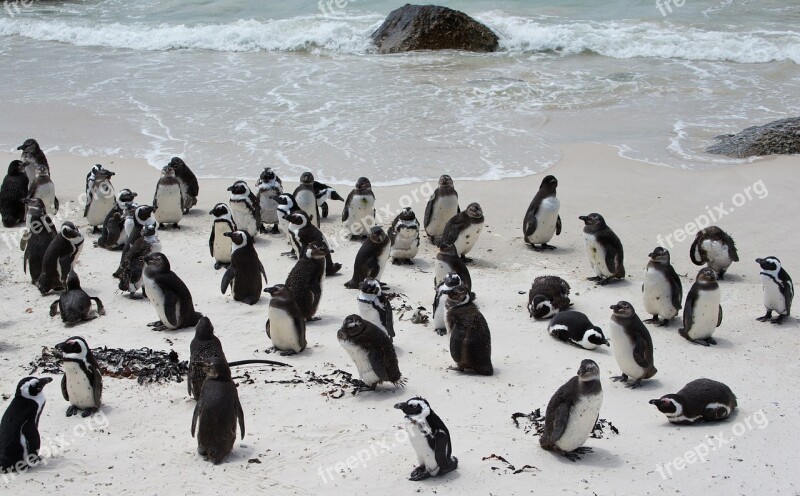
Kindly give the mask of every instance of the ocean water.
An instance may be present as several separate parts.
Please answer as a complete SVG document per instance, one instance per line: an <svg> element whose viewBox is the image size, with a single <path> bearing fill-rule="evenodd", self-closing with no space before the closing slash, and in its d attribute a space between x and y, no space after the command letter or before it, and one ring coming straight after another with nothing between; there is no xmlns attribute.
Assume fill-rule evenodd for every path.
<svg viewBox="0 0 800 496"><path fill-rule="evenodd" d="M715 136L800 113L800 2L771 0L563 0L440 1L485 23L501 36L501 51L491 54L436 52L384 56L376 54L368 38L390 11L404 3L381 0L296 1L248 0L90 0L82 1L8 0L0 11L0 82L0 148L12 150L27 137L36 137L47 150L64 153L144 158L158 168L178 154L202 177L255 177L264 166L272 166L289 180L310 169L323 181L350 182L365 174L378 186L435 178L445 171L458 179L494 179L523 176L545 170L559 160L558 144L589 141L614 145L622 155L670 167L695 169L727 166L740 162L703 153Z"/></svg>

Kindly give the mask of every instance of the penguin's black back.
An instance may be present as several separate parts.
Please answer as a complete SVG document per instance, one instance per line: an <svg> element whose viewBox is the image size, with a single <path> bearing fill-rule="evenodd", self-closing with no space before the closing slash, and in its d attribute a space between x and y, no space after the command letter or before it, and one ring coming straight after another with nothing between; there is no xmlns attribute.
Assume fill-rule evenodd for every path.
<svg viewBox="0 0 800 496"><path fill-rule="evenodd" d="M311 259L306 257L302 254L288 275L285 283L302 314L305 319L313 317L316 312L322 293L322 289L321 280L323 276L323 263L315 259Z"/></svg>
<svg viewBox="0 0 800 496"><path fill-rule="evenodd" d="M24 451L21 444L20 437L24 425L29 423L33 425L37 424L38 405L35 401L23 397L17 396L11 401L0 422L0 470L12 468L17 462L23 461Z"/></svg>
<svg viewBox="0 0 800 496"><path fill-rule="evenodd" d="M482 375L493 375L493 369L491 358L491 337L489 328L485 319L473 302L450 308L447 314L448 326L452 331L450 339L450 351L452 359L462 368L471 369Z"/></svg>
<svg viewBox="0 0 800 496"><path fill-rule="evenodd" d="M20 166L14 162L9 167L8 175L6 175L0 188L0 214L2 221L4 227L12 227L24 220L25 212L25 206L22 200L28 195L28 179L24 170L20 170Z"/></svg>
<svg viewBox="0 0 800 496"><path fill-rule="evenodd" d="M56 236L56 228L52 221L48 215L43 216L33 220L36 228L31 230L31 238L28 240L24 255L24 262L33 284L37 284L42 268L44 256L51 243Z"/></svg>
<svg viewBox="0 0 800 496"><path fill-rule="evenodd" d="M710 403L721 403L728 406L732 411L737 405L737 398L728 386L720 382L704 378L689 382L676 394L681 397L684 409L683 415L689 417L703 416L706 407Z"/></svg>

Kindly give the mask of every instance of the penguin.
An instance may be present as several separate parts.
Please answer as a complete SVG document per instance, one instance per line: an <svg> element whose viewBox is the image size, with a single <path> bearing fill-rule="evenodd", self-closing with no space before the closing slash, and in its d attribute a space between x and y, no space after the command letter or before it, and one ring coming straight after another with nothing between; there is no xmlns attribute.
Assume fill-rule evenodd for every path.
<svg viewBox="0 0 800 496"><path fill-rule="evenodd" d="M238 230L233 218L230 207L224 203L217 203L209 213L214 216L211 232L209 239L209 248L211 256L215 259L214 269L218 270L223 267L227 267L231 262L231 239L225 236L226 233L232 232Z"/></svg>
<svg viewBox="0 0 800 496"><path fill-rule="evenodd" d="M321 231L311 223L307 214L303 211L299 209L290 214L287 218L288 226L287 233L288 231L292 246L299 256L302 251L302 247L312 243L323 245L328 248L326 259L326 275L330 276L338 273L341 269L341 263L333 263L330 247Z"/></svg>
<svg viewBox="0 0 800 496"><path fill-rule="evenodd" d="M271 295L266 326L266 334L270 338L274 348L280 351L282 356L294 355L301 352L307 347L305 319L293 297L290 290L286 285L279 284L263 290Z"/></svg>
<svg viewBox="0 0 800 496"><path fill-rule="evenodd" d="M344 201L345 199L339 195L335 189L323 183L314 180L314 189L322 218L327 218L329 213L329 207L327 202L332 200L339 201Z"/></svg>
<svg viewBox="0 0 800 496"><path fill-rule="evenodd" d="M728 386L720 382L704 378L691 381L676 393L665 395L658 399L649 400L649 404L655 405L658 410L665 414L670 423L678 425L688 425L702 421L709 422L717 422L727 419L737 407L737 398Z"/></svg>
<svg viewBox="0 0 800 496"><path fill-rule="evenodd" d="M573 305L570 300L569 295L571 289L568 283L558 276L546 275L548 276L539 276L535 278L529 291L529 297L528 308L530 317L537 319L543 319L550 318L562 311L568 310Z"/></svg>
<svg viewBox="0 0 800 496"><path fill-rule="evenodd" d="M84 210L84 216L87 220L88 225L93 228L92 233L100 231L105 222L107 216L117 203L117 198L112 184L110 180L115 173L100 166L98 170L93 169L90 173L91 182L87 176L87 183L89 187L86 198L86 204Z"/></svg>
<svg viewBox="0 0 800 496"><path fill-rule="evenodd" d="M20 223L25 222L25 205L22 201L28 196L28 179L25 173L25 167L23 162L19 160L15 160L10 162L7 170L7 174L3 180L0 190L0 215L4 227L13 227Z"/></svg>
<svg viewBox="0 0 800 496"><path fill-rule="evenodd" d="M765 315L756 319L762 322L770 321L774 324L780 324L791 314L791 306L794 294L793 283L791 278L782 266L780 260L773 256L756 259L761 268L760 275L762 282L764 297L763 301L767 311ZM772 311L778 312L778 316L772 320Z"/></svg>
<svg viewBox="0 0 800 496"><path fill-rule="evenodd" d="M587 279L593 281L597 281L597 285L606 285L614 279L624 279L625 275L623 260L624 256L622 243L617 236L607 225L603 217L595 212L578 218L585 222L584 231L584 239L590 263L596 275Z"/></svg>
<svg viewBox="0 0 800 496"><path fill-rule="evenodd" d="M287 242L293 246L291 235L288 231L289 226L288 217L293 213L303 211L297 205L294 196L289 193L282 193L275 200L277 205L276 208L278 219L279 231L282 230L287 233ZM287 253L282 253L282 255L288 255L297 256L294 250Z"/></svg>
<svg viewBox="0 0 800 496"><path fill-rule="evenodd" d="M568 310L556 314L551 320L548 325L548 331L550 335L557 339L577 346L591 351L601 345L610 346L601 328L594 325L585 314L577 311Z"/></svg>
<svg viewBox="0 0 800 496"><path fill-rule="evenodd" d="M384 382L389 382L398 387L403 387L406 382L400 371L395 349L388 335L372 323L363 319L359 315L352 314L345 318L342 326L337 333L338 340L355 364L358 371L361 383L356 392L375 390L377 385Z"/></svg>
<svg viewBox="0 0 800 496"><path fill-rule="evenodd" d="M272 225L271 233L276 235L279 231L278 225L279 221L279 217L277 209L277 197L284 193L281 179L271 168L267 167L262 171L256 185L261 213L261 218L263 223Z"/></svg>
<svg viewBox="0 0 800 496"><path fill-rule="evenodd" d="M370 229L368 238L363 242L356 256L354 264L354 272L352 278L343 285L349 289L355 289L359 288L362 281L368 277L375 279L380 280L389 258L390 245L390 241L388 236L381 227L375 226Z"/></svg>
<svg viewBox="0 0 800 496"><path fill-rule="evenodd" d="M610 334L612 345L612 350L615 360L622 371L622 375L611 377L612 381L626 382L630 376L635 381L625 387L634 389L640 387L643 380L653 377L657 372L653 357L653 344L649 331L637 315L632 305L626 301L621 301L614 305L609 306L613 312L610 324Z"/></svg>
<svg viewBox="0 0 800 496"><path fill-rule="evenodd" d="M56 354L60 360L64 375L61 382L61 388L63 397L70 405L66 412L66 416L70 417L81 411L81 417L86 418L99 411L102 405L102 393L103 387L101 370L92 352L84 338L78 336L74 336L55 346Z"/></svg>
<svg viewBox="0 0 800 496"><path fill-rule="evenodd" d="M123 247L127 239L127 234L124 229L124 223L128 210L135 205L135 199L138 194L126 188L117 193L116 202L113 208L107 213L103 223L101 234L97 241L95 242L95 246L102 247L112 250L119 249Z"/></svg>
<svg viewBox="0 0 800 496"><path fill-rule="evenodd" d="M451 368L462 372L466 369L471 369L477 374L489 376L493 375L493 368L491 360L491 336L489 327L484 317L474 303L475 295L463 284L450 290L446 290L442 293L449 295L446 304L446 325L447 331L450 335L450 353L457 366Z"/></svg>
<svg viewBox="0 0 800 496"><path fill-rule="evenodd" d="M154 225L144 226L140 237L133 244L122 261L121 268L120 281L118 287L122 292L128 292L131 299L136 299L140 297L135 296L138 290L144 287L143 273L144 269L144 257L152 253L161 252L162 248L160 240L159 241L156 228Z"/></svg>
<svg viewBox="0 0 800 496"><path fill-rule="evenodd" d="M196 205L199 192L199 184L195 175L180 157L173 157L168 164L173 170L180 186L183 215L188 214L192 207Z"/></svg>
<svg viewBox="0 0 800 496"><path fill-rule="evenodd" d="M196 403L192 420L191 431L193 438L197 433L198 452L205 460L210 461L216 465L222 462L232 450L236 437L236 430L237 418L242 440L245 434L245 424L243 411L239 399L236 384L232 381L230 367L223 358L213 358L203 364L207 378L203 383L199 400Z"/></svg>
<svg viewBox="0 0 800 496"><path fill-rule="evenodd" d="M531 202L526 212L523 223L523 230L524 240L535 250L540 251L546 249L552 250L556 247L546 244L556 235L560 235L562 228L561 220L559 215L560 203L556 195L556 189L559 183L554 175L547 175L542 181L538 191Z"/></svg>
<svg viewBox="0 0 800 496"><path fill-rule="evenodd" d="M126 218L124 226L126 233L125 244L121 253L119 266L112 276L119 278L123 270L123 262L127 259L127 254L133 245L141 236L142 231L145 227L150 225L157 226L154 214L155 209L153 206L145 205L135 206L131 205L128 211L131 215Z"/></svg>
<svg viewBox="0 0 800 496"><path fill-rule="evenodd" d="M14 397L0 420L0 472L5 471L10 472L14 470L22 472L39 460L38 454L41 442L38 426L41 415L46 402L43 388L53 380L49 377L25 377L18 383Z"/></svg>
<svg viewBox="0 0 800 496"><path fill-rule="evenodd" d="M365 177L359 177L355 185L355 188L351 191L346 199L341 219L345 227L349 232L352 238L363 238L368 236L369 228L375 224L375 197L371 187L370 181Z"/></svg>
<svg viewBox="0 0 800 496"><path fill-rule="evenodd" d="M419 234L420 226L413 211L410 207L406 207L396 216L388 232L391 243L390 256L394 265L413 264L412 259L417 255L420 242L420 238Z"/></svg>
<svg viewBox="0 0 800 496"><path fill-rule="evenodd" d="M379 281L369 277L364 279L360 286L360 292L357 298L359 310L359 314L362 318L374 324L388 335L392 341L395 336L393 324L393 313L391 303L389 297L381 291L381 285Z"/></svg>
<svg viewBox="0 0 800 496"><path fill-rule="evenodd" d="M439 336L443 336L447 333L446 324L446 305L447 295L443 292L451 290L463 283L462 278L455 272L450 272L443 278L442 282L438 284L435 291L435 295L432 307L432 318L434 325L434 330Z"/></svg>
<svg viewBox="0 0 800 496"><path fill-rule="evenodd" d="M182 195L182 188L175 174L175 171L171 165L163 166L160 179L157 183L153 201L154 212L154 216L159 225L159 229L164 229L167 224L172 224L174 228L179 229L179 223L183 216L184 210L184 201Z"/></svg>
<svg viewBox="0 0 800 496"><path fill-rule="evenodd" d="M37 164L35 171L35 175L33 181L29 183L29 198L41 198L49 214L56 215L59 209L59 202L55 190L55 186L50 177L49 168L41 164Z"/></svg>
<svg viewBox="0 0 800 496"><path fill-rule="evenodd" d="M263 266L253 245L253 238L245 231L226 232L224 236L229 237L232 243L231 254L231 263L226 270L221 281L221 291L224 295L230 285L233 299L251 305L258 302L262 293L261 276L267 286L267 276Z"/></svg>
<svg viewBox="0 0 800 496"><path fill-rule="evenodd" d="M699 271L695 281L687 295L683 311L683 327L679 330L679 334L689 341L706 346L718 344L712 336L716 328L722 323L723 311L720 303L721 297L715 271L708 266Z"/></svg>
<svg viewBox="0 0 800 496"><path fill-rule="evenodd" d="M70 271L66 280L66 290L50 307L50 316L53 317L60 312L62 320L67 326L74 325L82 321L92 320L105 313L104 307L102 301L97 297L90 297L81 287L79 277L74 271ZM92 311L92 301L94 301L97 307L97 312Z"/></svg>
<svg viewBox="0 0 800 496"><path fill-rule="evenodd" d="M97 173L105 169L101 164L95 164L90 170L86 177L86 186L85 190L87 198L87 200L90 195L92 186L97 176Z"/></svg>
<svg viewBox="0 0 800 496"><path fill-rule="evenodd" d="M38 143L35 139L29 138L22 143L16 150L21 150L21 159L25 164L25 169L29 184L33 183L36 172L36 166L40 164L45 166L49 173L49 166L48 161L43 151Z"/></svg>
<svg viewBox="0 0 800 496"><path fill-rule="evenodd" d="M182 280L172 271L167 257L163 253L157 252L146 256L143 260L145 264L144 275L144 284L146 295L158 314L159 320L147 325L155 331L172 330L195 326L202 315L195 311L190 291Z"/></svg>
<svg viewBox="0 0 800 496"><path fill-rule="evenodd" d="M42 260L41 272L37 281L37 285L40 292L43 296L53 290L64 290L68 273L73 270L83 248L84 237L71 221L67 221L62 224L58 234L53 239L46 250Z"/></svg>
<svg viewBox="0 0 800 496"><path fill-rule="evenodd" d="M456 215L448 221L441 237L441 243L449 243L455 246L463 261L467 263L471 261L466 256L473 248L484 226L484 218L482 209L478 203L473 202L469 204L466 210Z"/></svg>
<svg viewBox="0 0 800 496"><path fill-rule="evenodd" d="M653 323L663 327L667 326L670 320L676 316L682 307L681 303L683 296L682 284L678 275L670 262L670 252L659 245L649 254L650 260L646 268L642 288L645 311L654 316L650 319L644 320L645 323ZM659 320L660 316L664 320Z"/></svg>
<svg viewBox="0 0 800 496"><path fill-rule="evenodd" d="M452 455L452 445L450 432L437 414L432 410L428 401L421 397L415 397L405 402L395 404L394 408L402 411L405 415L405 427L412 445L416 453L419 465L411 473L409 480L414 481L419 481L432 477L441 476L457 469L458 459Z"/></svg>
<svg viewBox="0 0 800 496"><path fill-rule="evenodd" d="M24 241L24 252L23 265L24 271L28 273L31 279L31 283L36 285L41 273L44 256L49 246L58 232L50 216L46 213L44 204L40 199L37 198L33 199L25 199L24 203L27 207L28 211L26 219L28 229L27 240Z"/></svg>
<svg viewBox="0 0 800 496"><path fill-rule="evenodd" d="M226 189L230 192L229 205L232 210L234 220L239 230L247 231L254 239L259 232L264 232L266 231L262 223L261 216L261 209L258 197L253 194L245 181L236 181L233 185Z"/></svg>
<svg viewBox="0 0 800 496"><path fill-rule="evenodd" d="M732 263L739 261L738 253L733 240L726 232L716 226L711 226L698 231L690 249L690 258L695 265L701 265L706 264L716 272L718 281L724 279L724 275Z"/></svg>
<svg viewBox="0 0 800 496"><path fill-rule="evenodd" d="M311 242L302 249L302 254L288 275L285 283L306 321L320 320L315 315L321 299L325 274L326 258L329 254L329 249L323 244Z"/></svg>
<svg viewBox="0 0 800 496"><path fill-rule="evenodd" d="M315 226L319 228L320 222L320 215L317 201L316 192L314 188L314 175L310 172L304 172L300 178L300 183L293 193L297 206L303 210L308 214L310 222Z"/></svg>
<svg viewBox="0 0 800 496"><path fill-rule="evenodd" d="M456 249L451 243L442 243L439 247L439 251L436 256L434 271L434 286L437 287L443 282L448 274L453 272L458 274L463 284L469 289L471 289L471 279L469 271L462 259L460 258Z"/></svg>
<svg viewBox="0 0 800 496"><path fill-rule="evenodd" d="M543 449L561 454L572 462L579 460L581 456L592 452L591 448L583 446L595 427L602 404L603 395L598 364L594 361L586 359L581 361L577 374L559 388L549 401L546 409L544 430L540 438L540 445Z"/></svg>
<svg viewBox="0 0 800 496"><path fill-rule="evenodd" d="M424 228L427 235L432 242L437 245L440 244L440 238L444 232L445 227L448 221L460 212L458 201L458 194L454 187L452 178L448 175L442 175L439 179L438 186L429 199L426 205L424 220Z"/></svg>

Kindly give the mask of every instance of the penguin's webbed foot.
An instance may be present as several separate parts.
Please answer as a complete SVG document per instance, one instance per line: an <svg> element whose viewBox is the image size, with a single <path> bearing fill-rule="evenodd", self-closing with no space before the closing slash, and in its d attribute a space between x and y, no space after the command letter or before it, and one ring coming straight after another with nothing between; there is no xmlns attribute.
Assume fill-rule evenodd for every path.
<svg viewBox="0 0 800 496"><path fill-rule="evenodd" d="M392 260L392 264L395 265L403 265L404 261L400 259L393 258Z"/></svg>
<svg viewBox="0 0 800 496"><path fill-rule="evenodd" d="M446 327L433 330L440 336L445 336L447 333Z"/></svg>
<svg viewBox="0 0 800 496"><path fill-rule="evenodd" d="M546 243L542 243L541 246L538 251L547 250L555 250L556 248L555 246L549 245Z"/></svg>
<svg viewBox="0 0 800 496"><path fill-rule="evenodd" d="M646 323L658 324L660 321L658 315L653 315L653 317L649 319L646 319L641 322Z"/></svg>
<svg viewBox="0 0 800 496"><path fill-rule="evenodd" d="M590 281L599 281L602 279L598 276L594 276L592 277L588 277L587 280Z"/></svg>
<svg viewBox="0 0 800 496"><path fill-rule="evenodd" d="M622 374L618 376L612 376L610 379L614 382L625 382L628 380L628 376L626 374Z"/></svg>
<svg viewBox="0 0 800 496"><path fill-rule="evenodd" d="M602 286L608 285L612 280L610 277L608 278L598 278L597 283L597 285Z"/></svg>
<svg viewBox="0 0 800 496"><path fill-rule="evenodd" d="M178 223L174 223L176 224L173 224L173 228L175 229L179 229L180 230L181 228Z"/></svg>
<svg viewBox="0 0 800 496"><path fill-rule="evenodd" d="M75 415L79 410L78 408L74 406L70 406L66 411L66 415L67 417L71 417Z"/></svg>
<svg viewBox="0 0 800 496"><path fill-rule="evenodd" d="M99 410L96 408L91 408L82 411L81 416L84 418L90 417L91 416Z"/></svg>
<svg viewBox="0 0 800 496"><path fill-rule="evenodd" d="M472 263L473 261L473 259L469 258L464 255L461 255L461 258L464 263Z"/></svg>
<svg viewBox="0 0 800 496"><path fill-rule="evenodd" d="M258 233L265 234L269 233L268 232L266 228L263 224L259 224L258 229Z"/></svg>
<svg viewBox="0 0 800 496"><path fill-rule="evenodd" d="M431 477L426 468L423 464L414 469L410 475L409 480L414 481L419 481L424 480Z"/></svg>
<svg viewBox="0 0 800 496"><path fill-rule="evenodd" d="M626 387L630 389L637 389L642 386L641 385L642 379L637 379L637 380L630 384L626 384Z"/></svg>
<svg viewBox="0 0 800 496"><path fill-rule="evenodd" d="M321 319L321 317L317 316L312 317L306 318L306 322L313 322L320 321Z"/></svg>
<svg viewBox="0 0 800 496"><path fill-rule="evenodd" d="M97 226L92 226L92 234L95 234L101 231L99 227Z"/></svg>
<svg viewBox="0 0 800 496"><path fill-rule="evenodd" d="M380 285L382 291L387 291L391 288L389 286L381 282Z"/></svg>
<svg viewBox="0 0 800 496"><path fill-rule="evenodd" d="M277 222L275 225L274 223L271 229L270 228L269 234L279 234L280 232Z"/></svg>
<svg viewBox="0 0 800 496"><path fill-rule="evenodd" d="M342 264L340 263L334 263L332 267L326 269L326 276L330 276L335 274L339 272L342 268Z"/></svg>
<svg viewBox="0 0 800 496"><path fill-rule="evenodd" d="M216 262L214 265L214 269L217 270L227 265L219 262Z"/></svg>
<svg viewBox="0 0 800 496"><path fill-rule="evenodd" d="M764 322L771 320L772 316L772 310L768 310L766 314L763 316L756 319L757 321Z"/></svg>
<svg viewBox="0 0 800 496"><path fill-rule="evenodd" d="M703 346L708 347L710 346L710 342L707 341L709 340L690 340L692 343Z"/></svg>
<svg viewBox="0 0 800 496"><path fill-rule="evenodd" d="M166 325L165 325L160 321L156 321L148 324L146 325L149 327L154 331L163 331L167 329Z"/></svg>
<svg viewBox="0 0 800 496"><path fill-rule="evenodd" d="M588 447L579 447L572 451L567 453L568 452L562 453L566 458L573 462L576 462L581 459L581 455L585 455L593 452L592 448Z"/></svg>
<svg viewBox="0 0 800 496"><path fill-rule="evenodd" d="M668 327L670 322L670 320L668 319L661 319L658 323L657 321L657 326L662 327Z"/></svg>
<svg viewBox="0 0 800 496"><path fill-rule="evenodd" d="M709 344L710 345L717 345L717 341L712 337L708 337L710 338L706 338L705 342Z"/></svg>
<svg viewBox="0 0 800 496"><path fill-rule="evenodd" d="M293 350L287 350L280 352L280 355L283 356L292 356L297 354L298 353Z"/></svg>
<svg viewBox="0 0 800 496"><path fill-rule="evenodd" d="M784 320L786 316L787 315L783 315L779 314L776 318L771 320L770 322L773 324L780 325Z"/></svg>
<svg viewBox="0 0 800 496"><path fill-rule="evenodd" d="M460 366L456 365L457 366L451 366L446 369L448 370L452 370L460 372L464 372L464 368Z"/></svg>
<svg viewBox="0 0 800 496"><path fill-rule="evenodd" d="M375 391L376 387L377 387L377 383L370 386L365 383L359 379L355 379L354 384L355 388L352 394L355 395L361 392Z"/></svg>

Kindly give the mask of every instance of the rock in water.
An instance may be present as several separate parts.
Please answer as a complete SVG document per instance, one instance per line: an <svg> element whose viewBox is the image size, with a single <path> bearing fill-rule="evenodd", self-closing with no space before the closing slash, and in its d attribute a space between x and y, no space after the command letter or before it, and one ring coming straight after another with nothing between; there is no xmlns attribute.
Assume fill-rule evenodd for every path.
<svg viewBox="0 0 800 496"><path fill-rule="evenodd" d="M765 125L749 127L737 134L717 136L718 142L705 150L709 153L726 155L736 158L777 154L800 154L800 117L794 117L775 121Z"/></svg>
<svg viewBox="0 0 800 496"><path fill-rule="evenodd" d="M431 5L406 5L391 12L381 26L371 36L380 53L385 54L421 50L461 50L477 52L492 52L497 50L499 44L497 35L483 24L461 12L444 7Z"/></svg>

